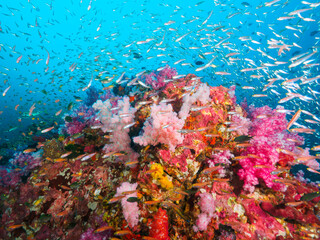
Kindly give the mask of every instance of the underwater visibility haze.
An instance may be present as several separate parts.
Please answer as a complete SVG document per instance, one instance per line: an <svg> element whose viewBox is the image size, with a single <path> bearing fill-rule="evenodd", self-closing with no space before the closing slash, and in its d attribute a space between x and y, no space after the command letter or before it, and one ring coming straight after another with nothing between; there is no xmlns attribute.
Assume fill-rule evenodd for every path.
<svg viewBox="0 0 320 240"><path fill-rule="evenodd" d="M132 0L122 1L100 0L27 0L5 1L0 2L0 211L0 239L161 239L320 239L320 167L319 163L320 137L319 82L320 2L290 0L256 1L226 0L182 1Z"/></svg>

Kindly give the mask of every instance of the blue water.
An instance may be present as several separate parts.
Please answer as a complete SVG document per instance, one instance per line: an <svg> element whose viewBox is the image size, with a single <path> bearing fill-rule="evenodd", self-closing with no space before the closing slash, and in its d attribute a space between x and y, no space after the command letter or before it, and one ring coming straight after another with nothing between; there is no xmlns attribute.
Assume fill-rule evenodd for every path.
<svg viewBox="0 0 320 240"><path fill-rule="evenodd" d="M249 104L260 106L267 104L272 107L276 107L279 100L285 97L286 90L280 83L286 79L303 76L310 78L319 75L319 66L303 69L301 65L294 68L288 68L290 63L249 72L240 72L241 69L260 66L265 63L286 62L294 56L319 50L319 7L312 7L299 1L279 1L267 7L264 1L165 1L112 1L100 0L54 1L16 0L18 1L0 1L1 30L0 35L0 92L11 86L6 95L0 97L0 140L2 155L11 155L9 149L13 150L25 147L33 143L33 136L50 137L55 131L42 135L38 129L61 125L63 114L68 112L67 106L72 102L77 107L76 97L84 99L87 93L83 90L92 79L92 85L99 89L111 85L101 83L101 79L120 75L124 72L130 77L144 70L154 70L167 65L176 68L179 74L195 73L212 86L223 85L227 87L235 84L239 104L245 97ZM318 95L312 95L311 90L320 92L317 80L309 84L299 85L300 89L290 91L313 98L308 103L297 98L282 104L287 109L296 111L300 108L310 112L320 119ZM306 141L305 148L319 145L319 125L304 122L309 116L304 114L297 123L318 130L312 135L304 134ZM279 56L278 49L268 49L268 42L272 39L291 46ZM295 19L281 21L276 19L287 16L292 11L305 8L312 8L300 14L304 18L309 18L315 21L306 21L294 14ZM262 88L268 83L268 79L277 77L278 74L284 79L277 82L263 93ZM214 57L213 65L202 71L194 71L207 63ZM241 53L235 56L236 60L232 61L225 55L233 52ZM255 98L251 95L260 93L269 95L263 98ZM312 58L314 63L320 62L317 52ZM256 90L244 90L241 86L254 86ZM219 71L231 73L225 76L215 75ZM254 41L241 41L239 37L248 37ZM33 115L29 116L29 109L35 103ZM178 37L190 33L178 42ZM261 75L260 79L249 76L253 75ZM137 42L146 40L150 42L141 44ZM21 61L17 64L17 59L22 55ZM60 116L54 114L62 109ZM186 59L178 64L173 64L182 59ZM46 63L49 52L50 56L48 64ZM164 24L174 20L174 24ZM287 26L297 30L288 29ZM76 67L71 71L75 63ZM225 39L223 43L218 42Z"/></svg>

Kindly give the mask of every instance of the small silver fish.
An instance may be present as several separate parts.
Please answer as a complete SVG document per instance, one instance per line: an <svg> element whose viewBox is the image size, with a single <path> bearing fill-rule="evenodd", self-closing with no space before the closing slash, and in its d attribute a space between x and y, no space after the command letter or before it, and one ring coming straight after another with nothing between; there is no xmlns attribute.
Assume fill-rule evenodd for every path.
<svg viewBox="0 0 320 240"><path fill-rule="evenodd" d="M125 129L126 129L131 127L135 125L136 123L137 122L133 122L129 124L127 124L127 125L122 128Z"/></svg>

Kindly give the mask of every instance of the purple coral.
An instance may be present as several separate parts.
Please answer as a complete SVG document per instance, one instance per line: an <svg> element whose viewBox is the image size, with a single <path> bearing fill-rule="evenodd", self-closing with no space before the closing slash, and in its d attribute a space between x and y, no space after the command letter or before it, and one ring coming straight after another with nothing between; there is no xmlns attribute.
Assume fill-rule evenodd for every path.
<svg viewBox="0 0 320 240"><path fill-rule="evenodd" d="M99 233L95 233L93 228L89 228L87 231L82 234L80 240L105 240L109 239L112 235L109 232L111 231Z"/></svg>
<svg viewBox="0 0 320 240"><path fill-rule="evenodd" d="M78 133L82 132L82 131L86 126L87 125L83 122L78 119L80 118L72 118L72 121L70 122L66 122L65 126L66 128L66 132L71 136Z"/></svg>
<svg viewBox="0 0 320 240"><path fill-rule="evenodd" d="M29 154L27 153L21 153L15 154L15 155L13 159L9 160L10 163L13 167L22 169L24 171L25 175L35 168L41 165L41 160L42 152L40 149L40 151Z"/></svg>
<svg viewBox="0 0 320 240"><path fill-rule="evenodd" d="M22 174L20 172L16 172L12 169L9 169L5 167L0 167L0 185L5 186L16 186L20 183Z"/></svg>
<svg viewBox="0 0 320 240"><path fill-rule="evenodd" d="M7 186L17 186L21 181L21 177L26 176L35 168L40 166L41 164L41 159L42 151L37 151L39 152L31 153L16 153L13 158L9 160L9 165L5 167L4 166L0 166L0 185Z"/></svg>
<svg viewBox="0 0 320 240"><path fill-rule="evenodd" d="M144 76L146 84L150 85L154 88L153 89L157 90L160 88L164 87L165 85L166 84L164 80L167 79L172 79L177 73L175 69L171 68L168 66L165 67L165 68L161 70L158 74L156 74L153 72Z"/></svg>
<svg viewBox="0 0 320 240"><path fill-rule="evenodd" d="M65 119L66 119L67 116L71 117L71 121L66 120L65 121L65 125L60 129L60 132L64 133L65 132L70 135L73 135L82 132L83 129L89 126L92 126L98 122L95 120L95 116L96 112L93 108L83 104L77 108L73 110L70 114L66 115L65 114Z"/></svg>

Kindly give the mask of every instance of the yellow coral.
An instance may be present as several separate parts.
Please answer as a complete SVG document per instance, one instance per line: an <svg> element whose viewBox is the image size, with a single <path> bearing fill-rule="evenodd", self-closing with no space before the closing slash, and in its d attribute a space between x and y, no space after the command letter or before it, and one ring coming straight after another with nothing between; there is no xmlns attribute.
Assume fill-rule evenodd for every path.
<svg viewBox="0 0 320 240"><path fill-rule="evenodd" d="M151 173L152 178L158 181L162 188L166 189L166 190L174 188L172 183L168 178L167 176L163 176L164 171L162 165L158 163L155 163L151 165L150 170L154 172Z"/></svg>
<svg viewBox="0 0 320 240"><path fill-rule="evenodd" d="M164 174L163 167L160 165L162 164L155 163L151 165L150 170L152 171L151 176L153 177L153 179L159 180L158 179L163 177L163 172ZM156 171L153 172L153 170L154 170Z"/></svg>
<svg viewBox="0 0 320 240"><path fill-rule="evenodd" d="M159 184L160 182L161 187L167 190L171 189L173 188L173 184L172 183L168 178L166 175L165 177L163 177L159 179L158 180Z"/></svg>

